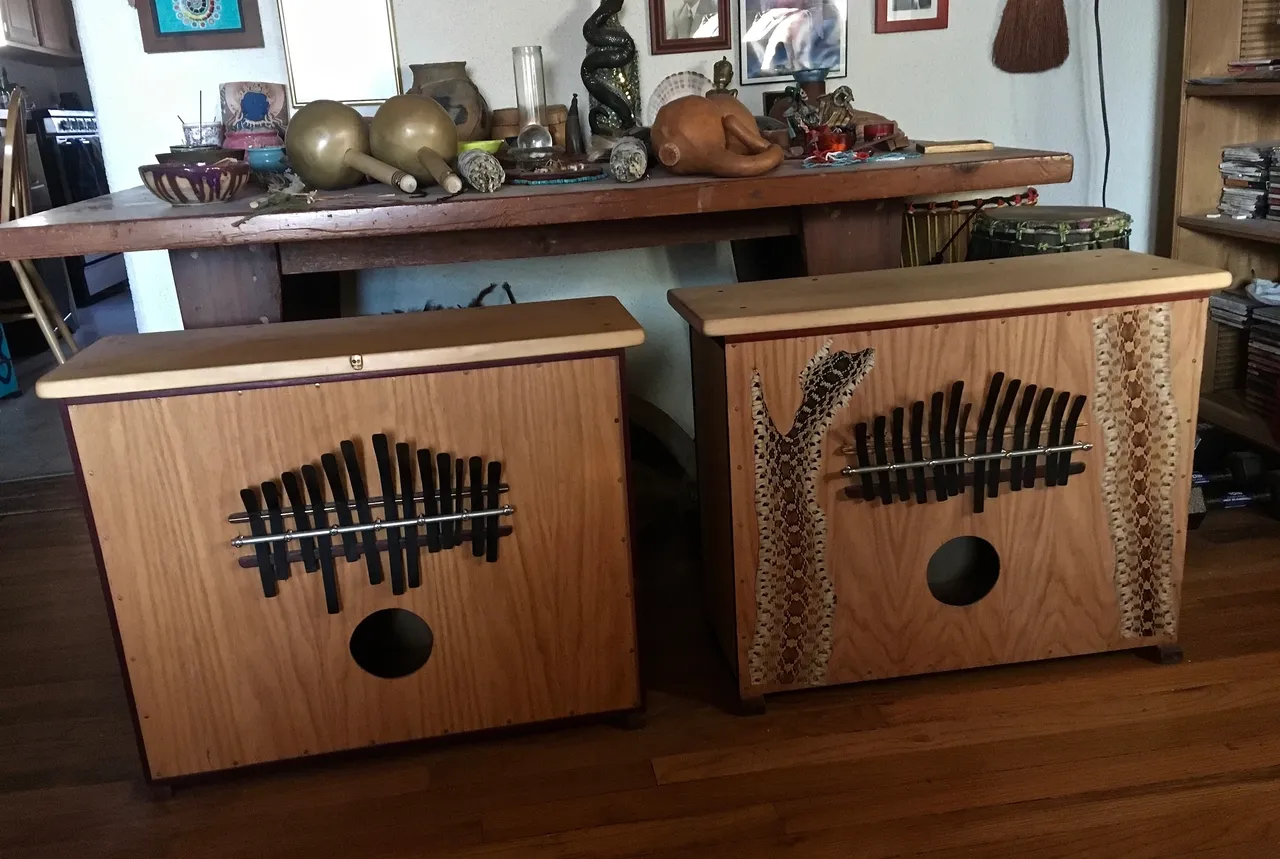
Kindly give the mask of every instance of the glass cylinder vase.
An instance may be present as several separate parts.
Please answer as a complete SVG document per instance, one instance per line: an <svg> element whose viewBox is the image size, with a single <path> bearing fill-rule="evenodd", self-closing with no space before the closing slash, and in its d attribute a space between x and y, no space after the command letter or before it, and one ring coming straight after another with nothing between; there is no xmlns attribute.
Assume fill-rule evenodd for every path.
<svg viewBox="0 0 1280 859"><path fill-rule="evenodd" d="M546 126L546 101L544 72L541 46L513 47L513 61L520 129L524 129L531 125Z"/></svg>

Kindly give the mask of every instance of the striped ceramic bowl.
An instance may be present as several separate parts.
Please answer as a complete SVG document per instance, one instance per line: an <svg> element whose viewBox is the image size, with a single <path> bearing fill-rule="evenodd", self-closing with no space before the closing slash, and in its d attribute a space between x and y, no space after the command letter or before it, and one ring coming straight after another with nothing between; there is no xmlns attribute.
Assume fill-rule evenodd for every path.
<svg viewBox="0 0 1280 859"><path fill-rule="evenodd" d="M158 198L174 206L197 205L230 200L241 190L248 180L251 169L246 162L229 159L210 164L195 164L173 163L151 165L139 167L139 173L145 186Z"/></svg>

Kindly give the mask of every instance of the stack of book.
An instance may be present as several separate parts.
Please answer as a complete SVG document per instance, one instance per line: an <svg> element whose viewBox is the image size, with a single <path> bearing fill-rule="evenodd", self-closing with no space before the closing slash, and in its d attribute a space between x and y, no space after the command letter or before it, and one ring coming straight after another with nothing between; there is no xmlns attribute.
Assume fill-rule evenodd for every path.
<svg viewBox="0 0 1280 859"><path fill-rule="evenodd" d="M1232 76L1241 77L1256 77L1260 75L1269 73L1273 74L1280 73L1280 59L1272 58L1264 58L1262 59L1244 59L1228 62L1228 71Z"/></svg>
<svg viewBox="0 0 1280 859"><path fill-rule="evenodd" d="M1263 219L1268 215L1268 199L1272 153L1276 144L1268 143L1249 143L1229 146L1224 149L1220 166L1223 184L1223 189L1218 212L1234 219Z"/></svg>
<svg viewBox="0 0 1280 859"><path fill-rule="evenodd" d="M1251 409L1270 418L1280 416L1280 307L1264 307L1256 310L1254 316L1255 321L1249 330L1247 369L1245 381L1245 401Z"/></svg>
<svg viewBox="0 0 1280 859"><path fill-rule="evenodd" d="M1252 322L1255 310L1264 305L1242 290L1228 290L1213 294L1209 300L1209 314L1211 319L1219 324L1213 343L1215 358L1212 364L1214 371L1211 390L1238 389L1244 384L1247 357L1247 332Z"/></svg>
<svg viewBox="0 0 1280 859"><path fill-rule="evenodd" d="M1243 329L1248 327L1255 309L1264 306L1246 292L1235 290L1226 290L1211 295L1209 299L1209 315L1215 322L1237 329Z"/></svg>

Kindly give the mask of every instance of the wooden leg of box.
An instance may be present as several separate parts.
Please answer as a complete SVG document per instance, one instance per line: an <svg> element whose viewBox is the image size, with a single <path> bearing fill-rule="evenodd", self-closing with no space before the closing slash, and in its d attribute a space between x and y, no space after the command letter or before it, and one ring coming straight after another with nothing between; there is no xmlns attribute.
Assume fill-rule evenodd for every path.
<svg viewBox="0 0 1280 859"><path fill-rule="evenodd" d="M647 712L642 708L628 711L619 714L616 718L616 723L620 729L629 731L640 730L647 726Z"/></svg>
<svg viewBox="0 0 1280 859"><path fill-rule="evenodd" d="M170 250L170 259L185 329L208 328L282 321L281 275L276 245L266 244L213 249Z"/></svg>
<svg viewBox="0 0 1280 859"><path fill-rule="evenodd" d="M1180 664L1185 657L1182 648L1176 644L1161 644L1142 650L1143 655L1151 661L1161 665L1173 665Z"/></svg>
<svg viewBox="0 0 1280 859"><path fill-rule="evenodd" d="M802 243L807 274L811 276L897 268L901 267L903 219L906 204L902 199L836 205L803 207L801 217Z"/></svg>
<svg viewBox="0 0 1280 859"><path fill-rule="evenodd" d="M765 698L762 696L746 697L740 698L736 712L738 715L746 717L762 716L766 714L767 710Z"/></svg>

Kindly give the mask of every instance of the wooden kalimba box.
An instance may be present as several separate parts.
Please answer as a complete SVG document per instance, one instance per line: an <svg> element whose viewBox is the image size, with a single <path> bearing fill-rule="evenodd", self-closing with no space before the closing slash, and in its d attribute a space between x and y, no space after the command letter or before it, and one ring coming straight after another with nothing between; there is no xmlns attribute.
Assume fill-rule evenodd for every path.
<svg viewBox="0 0 1280 859"><path fill-rule="evenodd" d="M622 394L623 349L643 342L643 331L614 298L107 338L39 382L39 396L63 401L149 779L164 780L303 756L589 714L630 711L640 707L627 484L626 414Z"/></svg>
<svg viewBox="0 0 1280 859"><path fill-rule="evenodd" d="M1207 295L1230 284L1228 274L1126 251L1102 251L675 291L670 301L691 325L699 480L710 604L722 644L737 668L744 701L785 690L1172 643L1176 640Z"/></svg>

